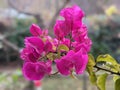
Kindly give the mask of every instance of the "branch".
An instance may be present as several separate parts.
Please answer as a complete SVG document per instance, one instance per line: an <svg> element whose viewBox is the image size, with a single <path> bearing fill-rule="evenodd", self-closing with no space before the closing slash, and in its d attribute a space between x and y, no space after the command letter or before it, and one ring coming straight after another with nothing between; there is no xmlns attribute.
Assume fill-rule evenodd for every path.
<svg viewBox="0 0 120 90"><path fill-rule="evenodd" d="M35 14L27 12L26 12L17 8L10 0L6 0L8 1L8 5L10 5L10 7L11 7L20 13L22 13L28 15L35 16L39 14Z"/></svg>
<svg viewBox="0 0 120 90"><path fill-rule="evenodd" d="M21 51L20 50L16 45L12 43L5 39L4 38L2 42L9 47L10 47L17 52Z"/></svg>
<svg viewBox="0 0 120 90"><path fill-rule="evenodd" d="M99 70L101 70L109 72L112 74L115 74L120 76L120 73L118 72L114 72L110 70L106 69L100 67L95 65L94 67L98 69Z"/></svg>
<svg viewBox="0 0 120 90"><path fill-rule="evenodd" d="M18 47L14 44L10 42L6 39L5 39L3 35L0 34L0 36L4 38L1 38L2 43L3 41L3 44L7 45L7 46L12 48L14 50L19 53L20 50L19 47Z"/></svg>
<svg viewBox="0 0 120 90"><path fill-rule="evenodd" d="M57 18L59 14L59 13L61 10L62 9L70 2L70 0L66 0L64 4L60 7L53 17L48 27L48 30L52 30L51 29L54 25Z"/></svg>
<svg viewBox="0 0 120 90"><path fill-rule="evenodd" d="M8 1L8 5L10 5L10 7L11 7L20 13L26 14L27 15L34 16L34 18L36 18L38 25L42 28L46 27L45 26L42 18L41 19L41 14L36 14L24 11L25 10L21 10L15 6L15 4L9 0L6 1Z"/></svg>

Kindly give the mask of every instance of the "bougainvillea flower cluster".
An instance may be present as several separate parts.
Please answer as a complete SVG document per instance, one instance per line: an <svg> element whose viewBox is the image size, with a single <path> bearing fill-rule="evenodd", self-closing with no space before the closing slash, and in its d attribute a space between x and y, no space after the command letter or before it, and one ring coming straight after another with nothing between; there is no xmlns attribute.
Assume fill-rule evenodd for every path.
<svg viewBox="0 0 120 90"><path fill-rule="evenodd" d="M65 19L61 20L57 20L54 26L54 30L55 38L50 37L48 34L48 30L43 30L38 26L36 24L32 24L30 28L30 33L33 35L29 37L26 37L24 41L25 45L25 47L21 52L21 57L24 61L23 68L22 70L25 77L30 80L39 80L43 78L44 76L48 75L52 75L52 63L54 62L58 71L57 72L65 76L67 76L74 72L77 74L81 74L85 71L87 63L88 63L88 53L90 50L92 43L90 39L87 34L88 34L88 31L86 26L82 21L83 18L85 14L84 13L78 6L72 6L74 7L65 8L61 10L60 15L61 16Z"/></svg>

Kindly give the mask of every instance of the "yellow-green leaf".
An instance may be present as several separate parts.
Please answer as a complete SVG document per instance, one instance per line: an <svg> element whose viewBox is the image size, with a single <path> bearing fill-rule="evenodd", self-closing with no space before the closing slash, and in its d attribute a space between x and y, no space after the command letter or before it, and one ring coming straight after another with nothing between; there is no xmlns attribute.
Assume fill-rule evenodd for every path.
<svg viewBox="0 0 120 90"><path fill-rule="evenodd" d="M60 55L58 54L53 53L49 53L47 56L48 59L51 60L55 60L56 58L60 58Z"/></svg>
<svg viewBox="0 0 120 90"><path fill-rule="evenodd" d="M86 70L89 74L90 75L94 74L93 73L93 66L88 66L87 64Z"/></svg>
<svg viewBox="0 0 120 90"><path fill-rule="evenodd" d="M86 65L90 66L94 66L95 64L95 60L92 54L89 54L88 57L88 64Z"/></svg>
<svg viewBox="0 0 120 90"><path fill-rule="evenodd" d="M119 66L119 65L115 59L111 56L108 54L104 54L106 55L99 55L97 58L97 62L106 62L106 65L111 67L110 68L110 69L116 72L119 72L120 71Z"/></svg>
<svg viewBox="0 0 120 90"><path fill-rule="evenodd" d="M94 71L93 70L93 66L90 66L88 64L86 70L89 74L89 79L92 84L96 85L97 78Z"/></svg>
<svg viewBox="0 0 120 90"><path fill-rule="evenodd" d="M116 80L115 85L115 90L120 90L120 78Z"/></svg>
<svg viewBox="0 0 120 90"><path fill-rule="evenodd" d="M48 59L53 60L54 58L53 57L53 53L49 53L47 56Z"/></svg>
<svg viewBox="0 0 120 90"><path fill-rule="evenodd" d="M97 78L97 86L99 89L100 90L106 90L105 86L106 80L106 79L108 75L106 72L105 74L99 75Z"/></svg>
<svg viewBox="0 0 120 90"><path fill-rule="evenodd" d="M117 65L115 65L107 63L104 65L112 71L117 73L119 70L119 66Z"/></svg>
<svg viewBox="0 0 120 90"><path fill-rule="evenodd" d="M116 80L120 78L120 76L116 75L113 76L113 81L116 82Z"/></svg>
<svg viewBox="0 0 120 90"><path fill-rule="evenodd" d="M101 61L106 62L107 62L111 63L115 65L118 64L116 60L108 54L104 54L106 55L99 55L97 58L97 62L103 62Z"/></svg>
<svg viewBox="0 0 120 90"><path fill-rule="evenodd" d="M65 51L69 51L69 49L66 45L62 44L58 46L58 51L62 51L61 50Z"/></svg>
<svg viewBox="0 0 120 90"><path fill-rule="evenodd" d="M96 85L97 78L94 72L90 75L89 74L89 79L92 84Z"/></svg>

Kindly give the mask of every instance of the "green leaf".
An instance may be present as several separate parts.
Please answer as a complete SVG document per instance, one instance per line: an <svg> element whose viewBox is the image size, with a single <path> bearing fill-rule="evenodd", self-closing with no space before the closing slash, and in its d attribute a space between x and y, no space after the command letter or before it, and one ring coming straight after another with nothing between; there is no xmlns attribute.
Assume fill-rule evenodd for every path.
<svg viewBox="0 0 120 90"><path fill-rule="evenodd" d="M99 55L97 58L97 62L108 62L115 65L118 64L116 60L108 54L104 54L106 55Z"/></svg>
<svg viewBox="0 0 120 90"><path fill-rule="evenodd" d="M54 60L53 55L53 53L49 53L47 56L48 59L50 60Z"/></svg>
<svg viewBox="0 0 120 90"><path fill-rule="evenodd" d="M89 74L90 75L94 74L93 73L93 66L88 66L87 64L86 70Z"/></svg>
<svg viewBox="0 0 120 90"><path fill-rule="evenodd" d="M97 78L94 72L90 75L89 74L89 79L92 84L95 85L96 85Z"/></svg>
<svg viewBox="0 0 120 90"><path fill-rule="evenodd" d="M93 70L93 66L87 66L86 70L89 74L89 79L92 84L96 85L97 78Z"/></svg>
<svg viewBox="0 0 120 90"><path fill-rule="evenodd" d="M100 90L106 90L105 85L106 79L108 75L106 72L105 74L99 75L97 78L97 86L99 89Z"/></svg>
<svg viewBox="0 0 120 90"><path fill-rule="evenodd" d="M86 65L91 66L95 66L95 60L92 54L89 54L88 57L88 64Z"/></svg>
<svg viewBox="0 0 120 90"><path fill-rule="evenodd" d="M66 45L62 44L58 46L58 51L62 51L60 50L65 51L69 51L69 49Z"/></svg>
<svg viewBox="0 0 120 90"><path fill-rule="evenodd" d="M119 65L115 59L108 54L104 54L106 55L99 55L97 58L97 62L105 62L106 63L106 67L107 65L112 71L119 72L120 71L119 66Z"/></svg>
<svg viewBox="0 0 120 90"><path fill-rule="evenodd" d="M58 54L53 53L49 53L47 56L48 59L53 61L54 60L57 58L60 58L60 55Z"/></svg>
<svg viewBox="0 0 120 90"><path fill-rule="evenodd" d="M90 54L88 55L88 59L87 68L86 69L90 76L91 75L93 74L93 67L95 64L94 57Z"/></svg>
<svg viewBox="0 0 120 90"><path fill-rule="evenodd" d="M120 90L120 78L116 80L115 85L115 90Z"/></svg>
<svg viewBox="0 0 120 90"><path fill-rule="evenodd" d="M93 54L89 54L88 57L89 57L87 67L86 69L89 74L89 79L92 84L96 84L97 78L93 70L93 66L95 66L95 61L93 56L91 55Z"/></svg>
<svg viewBox="0 0 120 90"><path fill-rule="evenodd" d="M120 76L116 75L113 76L113 81L116 82L116 80L120 78Z"/></svg>

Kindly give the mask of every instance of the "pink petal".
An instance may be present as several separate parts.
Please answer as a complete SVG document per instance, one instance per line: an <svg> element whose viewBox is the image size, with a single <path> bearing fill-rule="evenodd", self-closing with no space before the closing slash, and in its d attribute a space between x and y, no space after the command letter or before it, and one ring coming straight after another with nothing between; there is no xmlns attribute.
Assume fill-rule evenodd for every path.
<svg viewBox="0 0 120 90"><path fill-rule="evenodd" d="M48 30L43 30L42 33L43 36L48 36Z"/></svg>
<svg viewBox="0 0 120 90"><path fill-rule="evenodd" d="M61 59L57 60L55 60L56 64L58 70L61 74L66 76L70 74L73 67L73 64L71 60L73 60L71 58L71 54L72 56L75 52L71 50L72 51L69 51L67 55L62 57Z"/></svg>
<svg viewBox="0 0 120 90"><path fill-rule="evenodd" d="M52 71L51 64L52 66L52 61L48 60L46 63L47 71L46 72L48 75L51 74L51 69Z"/></svg>
<svg viewBox="0 0 120 90"><path fill-rule="evenodd" d="M43 64L36 63L26 62L23 67L23 75L24 75L26 79L31 80L39 80L43 78L45 74L44 70L45 68L44 64Z"/></svg>
<svg viewBox="0 0 120 90"><path fill-rule="evenodd" d="M84 17L84 13L79 6L76 6L76 5L72 7L69 7L69 8L65 8L61 10L60 15L63 16L66 20L70 20L71 21L73 19L73 20L79 20L82 19ZM72 19L70 20L70 19Z"/></svg>
<svg viewBox="0 0 120 90"><path fill-rule="evenodd" d="M85 50L83 49L80 50L72 57L74 61L75 68L76 74L81 74L85 71L87 63L88 63L88 56Z"/></svg>
<svg viewBox="0 0 120 90"><path fill-rule="evenodd" d="M49 52L52 51L52 43L49 41L48 40L45 44L44 49L45 52Z"/></svg>
<svg viewBox="0 0 120 90"><path fill-rule="evenodd" d="M44 44L42 40L38 37L28 37L25 39L25 43L26 47L31 47L35 49L37 53L42 53L43 52Z"/></svg>
<svg viewBox="0 0 120 90"><path fill-rule="evenodd" d="M26 62L23 67L23 71L22 69L23 72L23 75L29 80L39 80L43 78L46 74L50 74L52 69L51 70L51 66L52 62L48 61L49 62L44 63L46 62L38 62L34 63L30 62Z"/></svg>
<svg viewBox="0 0 120 90"><path fill-rule="evenodd" d="M36 62L40 56L37 52L34 51L36 50L32 50L29 48L25 48L21 51L20 55L21 59L26 60L24 61Z"/></svg>
<svg viewBox="0 0 120 90"><path fill-rule="evenodd" d="M56 36L59 40L62 40L64 36L64 32L62 30L64 29L63 24L65 22L58 20L57 20L55 25L54 28L54 32Z"/></svg>
<svg viewBox="0 0 120 90"><path fill-rule="evenodd" d="M61 9L60 15L64 17L66 22L67 28L68 26L70 30L71 28L71 30L80 28L82 24L82 21L81 21L84 16L84 12L77 6L75 4L75 6L63 9L62 11Z"/></svg>
<svg viewBox="0 0 120 90"><path fill-rule="evenodd" d="M56 61L56 65L58 70L61 74L66 76L70 74L70 72L69 67L67 67L65 66L65 62L61 60L56 60L55 63Z"/></svg>
<svg viewBox="0 0 120 90"><path fill-rule="evenodd" d="M30 28L30 33L34 36L39 36L43 33L42 32L40 28L40 27L35 24L32 24Z"/></svg>
<svg viewBox="0 0 120 90"><path fill-rule="evenodd" d="M64 38L63 39L61 42L61 44L63 44L69 47L70 47L70 39Z"/></svg>

